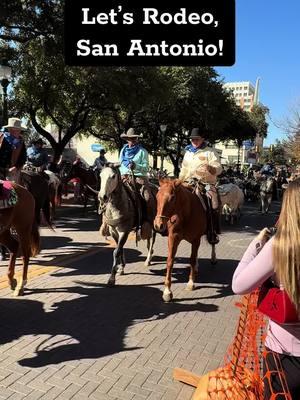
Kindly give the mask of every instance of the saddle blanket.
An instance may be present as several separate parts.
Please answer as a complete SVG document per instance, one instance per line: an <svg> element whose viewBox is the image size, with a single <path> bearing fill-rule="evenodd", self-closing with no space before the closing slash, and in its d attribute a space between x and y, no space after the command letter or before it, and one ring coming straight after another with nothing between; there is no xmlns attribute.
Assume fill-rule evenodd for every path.
<svg viewBox="0 0 300 400"><path fill-rule="evenodd" d="M17 203L18 199L18 197L15 189L14 189L11 181L1 180L0 181L0 209L3 209L12 207Z"/></svg>

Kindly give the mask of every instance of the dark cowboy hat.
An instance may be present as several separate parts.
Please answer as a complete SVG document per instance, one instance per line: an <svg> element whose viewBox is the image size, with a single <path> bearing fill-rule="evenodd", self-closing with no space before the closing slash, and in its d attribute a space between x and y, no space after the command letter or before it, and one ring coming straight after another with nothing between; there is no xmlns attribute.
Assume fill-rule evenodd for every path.
<svg viewBox="0 0 300 400"><path fill-rule="evenodd" d="M143 136L141 135L136 134L134 128L130 128L127 132L120 135L120 137L126 140L128 139L135 138L140 138Z"/></svg>
<svg viewBox="0 0 300 400"><path fill-rule="evenodd" d="M193 128L190 135L190 139L202 138L206 138L208 137L208 133L206 129L194 128Z"/></svg>
<svg viewBox="0 0 300 400"><path fill-rule="evenodd" d="M46 143L40 138L36 140L32 143L34 144L38 144L45 145Z"/></svg>

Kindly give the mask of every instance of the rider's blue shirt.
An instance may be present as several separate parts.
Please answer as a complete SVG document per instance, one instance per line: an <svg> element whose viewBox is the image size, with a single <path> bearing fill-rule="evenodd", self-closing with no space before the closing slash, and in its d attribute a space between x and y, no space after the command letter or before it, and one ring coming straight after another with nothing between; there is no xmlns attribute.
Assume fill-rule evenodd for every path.
<svg viewBox="0 0 300 400"><path fill-rule="evenodd" d="M128 145L126 144L122 149L120 153L120 171L121 175L130 175L131 171L129 167L131 161L135 163L135 167L133 171L135 176L147 176L149 168L149 159L148 152L140 145L136 145L139 146L136 152L134 151L128 152Z"/></svg>

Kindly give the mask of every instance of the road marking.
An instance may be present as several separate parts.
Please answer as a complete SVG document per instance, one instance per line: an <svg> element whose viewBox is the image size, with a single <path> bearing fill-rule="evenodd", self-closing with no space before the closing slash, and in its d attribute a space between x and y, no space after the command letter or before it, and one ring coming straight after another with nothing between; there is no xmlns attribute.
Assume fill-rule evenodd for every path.
<svg viewBox="0 0 300 400"><path fill-rule="evenodd" d="M48 273L52 273L64 268L69 268L65 265L59 265L59 264L63 263L76 262L82 259L96 254L102 251L106 248L112 246L110 245L106 247L100 247L87 249L85 252L64 256L59 259L57 263L58 265L51 265L51 261L45 262L45 265L35 264L29 265L28 274L28 281L32 280L35 278ZM6 275L0 277L0 289L9 287L7 277ZM15 278L18 280L22 275L22 265L17 265L21 269L15 273Z"/></svg>

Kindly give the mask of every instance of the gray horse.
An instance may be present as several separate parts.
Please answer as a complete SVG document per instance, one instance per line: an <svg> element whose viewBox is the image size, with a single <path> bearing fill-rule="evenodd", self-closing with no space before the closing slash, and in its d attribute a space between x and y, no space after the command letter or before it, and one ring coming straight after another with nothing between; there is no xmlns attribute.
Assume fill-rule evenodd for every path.
<svg viewBox="0 0 300 400"><path fill-rule="evenodd" d="M113 253L113 264L110 277L108 281L108 286L114 286L117 273L121 275L124 274L125 262L124 252L123 248L126 242L130 232L136 228L136 214L137 206L134 200L134 196L126 189L125 185L122 181L119 169L113 166L114 167L107 167L102 170L100 175L101 181L101 185L99 195L100 204L106 203L105 212L103 219L109 228L109 232L115 241L117 246ZM150 265L153 252L153 247L155 240L155 231L151 228L148 237L146 238L147 242L148 254L145 263L145 267ZM154 209L154 216L156 212Z"/></svg>
<svg viewBox="0 0 300 400"><path fill-rule="evenodd" d="M269 211L272 199L274 186L274 178L272 177L267 177L267 178L263 180L260 186L260 192L261 206L261 210L263 214L268 213Z"/></svg>

